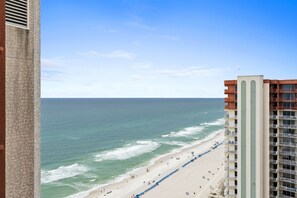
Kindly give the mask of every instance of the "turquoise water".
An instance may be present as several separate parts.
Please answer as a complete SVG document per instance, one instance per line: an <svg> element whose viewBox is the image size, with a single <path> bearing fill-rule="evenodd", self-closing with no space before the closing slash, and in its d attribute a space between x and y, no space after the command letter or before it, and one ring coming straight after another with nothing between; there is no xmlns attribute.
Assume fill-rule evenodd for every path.
<svg viewBox="0 0 297 198"><path fill-rule="evenodd" d="M42 99L41 114L41 164L42 198L60 198L69 196L80 197L79 193L109 182L134 169L146 165L154 158L197 141L205 138L223 128L223 99Z"/></svg>

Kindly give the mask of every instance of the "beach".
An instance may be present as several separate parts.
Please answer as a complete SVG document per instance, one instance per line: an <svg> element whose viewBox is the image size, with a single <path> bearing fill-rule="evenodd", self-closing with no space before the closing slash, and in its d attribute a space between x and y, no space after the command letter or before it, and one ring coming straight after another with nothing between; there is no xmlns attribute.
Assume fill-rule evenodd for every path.
<svg viewBox="0 0 297 198"><path fill-rule="evenodd" d="M223 131L210 138L202 142L198 142L192 146L186 147L179 151L168 154L158 158L150 165L136 170L137 171L132 172L124 179L118 182L103 186L89 193L85 198L129 198L136 197L153 198L157 197L160 198L177 198L188 197L190 198L207 197L214 193L218 194L220 190L219 187L222 184L224 176L224 151L223 144L219 145L214 149L213 146L223 142Z"/></svg>

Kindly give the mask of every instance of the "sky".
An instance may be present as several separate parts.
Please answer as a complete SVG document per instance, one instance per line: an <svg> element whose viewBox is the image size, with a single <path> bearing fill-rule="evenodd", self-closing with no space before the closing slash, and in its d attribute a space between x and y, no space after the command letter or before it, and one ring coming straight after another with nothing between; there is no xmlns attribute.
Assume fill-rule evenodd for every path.
<svg viewBox="0 0 297 198"><path fill-rule="evenodd" d="M41 7L41 94L43 98L131 98L135 97L164 98L197 98L224 97L224 79L235 79L240 75L263 75L267 79L297 79L297 1L293 0L43 0Z"/></svg>

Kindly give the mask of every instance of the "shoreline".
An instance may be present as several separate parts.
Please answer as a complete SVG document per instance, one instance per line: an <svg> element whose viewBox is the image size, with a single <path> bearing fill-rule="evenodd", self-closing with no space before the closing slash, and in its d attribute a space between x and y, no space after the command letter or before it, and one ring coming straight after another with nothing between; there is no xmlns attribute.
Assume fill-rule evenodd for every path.
<svg viewBox="0 0 297 198"><path fill-rule="evenodd" d="M222 142L223 138L223 130L219 130L207 136L205 139L199 140L190 145L175 149L168 153L157 157L151 160L150 160L148 164L130 171L114 180L109 183L100 185L89 190L69 197L78 197L78 196L87 198L116 197L114 198L125 197L132 197L142 192L147 187L154 183L159 179L169 173L175 170L183 164L191 159L195 155L202 153L208 149L216 142Z"/></svg>

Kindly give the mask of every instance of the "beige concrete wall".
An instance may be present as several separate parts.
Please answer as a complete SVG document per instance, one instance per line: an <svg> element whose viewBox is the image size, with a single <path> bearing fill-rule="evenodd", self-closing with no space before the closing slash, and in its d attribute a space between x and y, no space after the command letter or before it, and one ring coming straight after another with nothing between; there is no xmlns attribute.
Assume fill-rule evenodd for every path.
<svg viewBox="0 0 297 198"><path fill-rule="evenodd" d="M269 132L270 124L269 126L270 120L270 109L269 104L270 106L269 99L270 94L269 89L269 85L270 84L266 83L264 85L264 90L263 94L264 100L263 108L264 106L263 117L264 121L263 122L263 151L262 153L263 157L262 156L263 163L263 188L263 198L269 198L269 167L269 136L270 138Z"/></svg>
<svg viewBox="0 0 297 198"><path fill-rule="evenodd" d="M39 191L40 181L40 122L39 118L40 106L40 57L39 0L29 0L29 29L23 29L7 25L6 26L6 115L6 198L25 198L40 197Z"/></svg>
<svg viewBox="0 0 297 198"><path fill-rule="evenodd" d="M256 83L256 132L255 130L256 136L256 181L256 198L263 198L263 178L262 174L263 170L263 157L262 153L263 149L263 87L264 89L263 82L263 76L239 76L238 79L238 140L238 157L239 155L238 162L239 160L238 167L238 179L239 183L238 188L238 197L244 197L241 192L241 185L246 185L246 189L247 189L245 197L251 197L251 176L250 178L251 172L250 168L251 166L251 152L250 154L251 146L251 102L250 104L251 98L251 93L250 95L251 87L251 82L254 80ZM246 82L246 171L245 169L246 175L246 180L242 182L241 165L241 161L240 156L242 155L241 146L241 142L242 138L241 133L241 110L242 106L241 101L241 92L242 94L241 85L242 80Z"/></svg>

